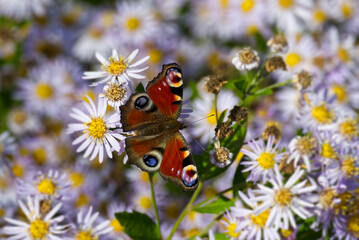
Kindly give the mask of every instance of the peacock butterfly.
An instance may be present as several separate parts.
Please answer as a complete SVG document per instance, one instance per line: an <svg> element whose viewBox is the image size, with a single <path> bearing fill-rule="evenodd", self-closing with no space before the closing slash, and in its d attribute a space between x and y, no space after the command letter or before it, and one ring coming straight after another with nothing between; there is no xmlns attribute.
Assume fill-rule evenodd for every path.
<svg viewBox="0 0 359 240"><path fill-rule="evenodd" d="M191 153L185 139L179 131L185 127L184 123L177 121L182 108L183 82L181 68L176 62L162 66L162 70L153 80L149 82L146 88L146 93L136 93L130 96L126 104L120 107L122 128L126 132L132 132L133 134L125 139L126 147L126 152L130 163L134 164L144 171L151 172L159 171L160 175L165 179L180 185L184 191L197 189L198 183L198 176L196 167Z"/></svg>

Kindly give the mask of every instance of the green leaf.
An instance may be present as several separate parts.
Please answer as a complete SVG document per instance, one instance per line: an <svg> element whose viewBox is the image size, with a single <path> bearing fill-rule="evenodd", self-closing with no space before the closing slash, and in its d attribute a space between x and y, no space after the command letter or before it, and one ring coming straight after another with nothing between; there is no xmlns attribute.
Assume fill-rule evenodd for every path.
<svg viewBox="0 0 359 240"><path fill-rule="evenodd" d="M255 32L256 46L256 50L257 50L263 53L267 52L267 42L265 38L258 32L256 34Z"/></svg>
<svg viewBox="0 0 359 240"><path fill-rule="evenodd" d="M241 80L237 82L234 83L235 87L240 91L243 93L245 92L246 80L244 79L242 80Z"/></svg>
<svg viewBox="0 0 359 240"><path fill-rule="evenodd" d="M252 95L254 96L262 96L271 95L273 93L272 89L268 89L270 88L266 89L261 89L257 91Z"/></svg>
<svg viewBox="0 0 359 240"><path fill-rule="evenodd" d="M223 212L230 207L235 205L234 204L233 201L223 196L221 196L216 199L216 200L202 206L197 207L193 209L195 211L199 213L206 213L215 214L219 214Z"/></svg>
<svg viewBox="0 0 359 240"><path fill-rule="evenodd" d="M216 233L215 235L214 233L215 239L216 240L228 240L231 238L229 237L224 233Z"/></svg>
<svg viewBox="0 0 359 240"><path fill-rule="evenodd" d="M160 240L161 238L160 234L158 231L154 222L150 217L145 214L133 210L133 212L119 212L114 214L116 218L124 228L124 232L133 239L136 240L148 239L149 240Z"/></svg>
<svg viewBox="0 0 359 240"><path fill-rule="evenodd" d="M223 123L224 118L228 110L229 109L227 109L223 111L220 116L218 122L218 124Z"/></svg>
<svg viewBox="0 0 359 240"><path fill-rule="evenodd" d="M143 83L139 83L135 90L136 94L138 92L145 92L145 89L143 85L141 84Z"/></svg>
<svg viewBox="0 0 359 240"><path fill-rule="evenodd" d="M244 176L242 172L243 168L244 170L244 165L240 164L238 164L235 174L233 178L232 184L233 188L233 196L238 196L238 190L245 185L246 178Z"/></svg>

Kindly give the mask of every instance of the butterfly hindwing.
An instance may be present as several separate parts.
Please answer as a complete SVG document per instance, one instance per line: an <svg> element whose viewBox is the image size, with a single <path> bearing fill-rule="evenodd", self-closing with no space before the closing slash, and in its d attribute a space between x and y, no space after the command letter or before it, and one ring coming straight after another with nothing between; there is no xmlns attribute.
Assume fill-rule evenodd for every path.
<svg viewBox="0 0 359 240"><path fill-rule="evenodd" d="M194 162L193 157L184 138L180 132L178 131L171 136L167 142L163 155L160 168L160 173L163 178L170 181L175 183L181 186L183 190L192 190L196 188L198 184L198 176L196 167Z"/></svg>

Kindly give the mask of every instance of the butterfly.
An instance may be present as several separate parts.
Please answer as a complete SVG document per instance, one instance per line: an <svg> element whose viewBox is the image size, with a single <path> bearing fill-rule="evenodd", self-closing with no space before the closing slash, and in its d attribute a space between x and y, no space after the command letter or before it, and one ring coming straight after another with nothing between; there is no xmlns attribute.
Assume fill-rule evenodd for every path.
<svg viewBox="0 0 359 240"><path fill-rule="evenodd" d="M185 124L178 120L182 107L183 84L181 67L176 62L162 66L162 70L153 80L149 82L146 88L146 92L139 92L131 95L126 104L120 107L122 129L126 132L132 132L133 134L125 139L126 151L130 163L134 164L144 171L151 172L159 171L162 178L177 184L184 190L193 190L197 188L199 180L196 167L191 152L185 139L179 130L185 128Z"/></svg>

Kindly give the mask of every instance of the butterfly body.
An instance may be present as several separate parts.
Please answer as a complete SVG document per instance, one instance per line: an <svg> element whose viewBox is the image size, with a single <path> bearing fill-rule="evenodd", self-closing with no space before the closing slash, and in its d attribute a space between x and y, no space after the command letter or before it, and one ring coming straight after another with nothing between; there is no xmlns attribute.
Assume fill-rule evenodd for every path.
<svg viewBox="0 0 359 240"><path fill-rule="evenodd" d="M181 111L183 87L181 68L176 64L163 65L162 71L148 85L146 89L146 93L137 93L132 95L125 105L120 107L121 113L121 122L124 131L132 133L132 136L126 138L126 151L130 163L134 164L143 170L149 172L159 171L162 177L179 185L185 190L192 190L196 188L198 184L198 177L196 168L191 154L188 145L179 130L183 129L185 125L177 120Z"/></svg>

